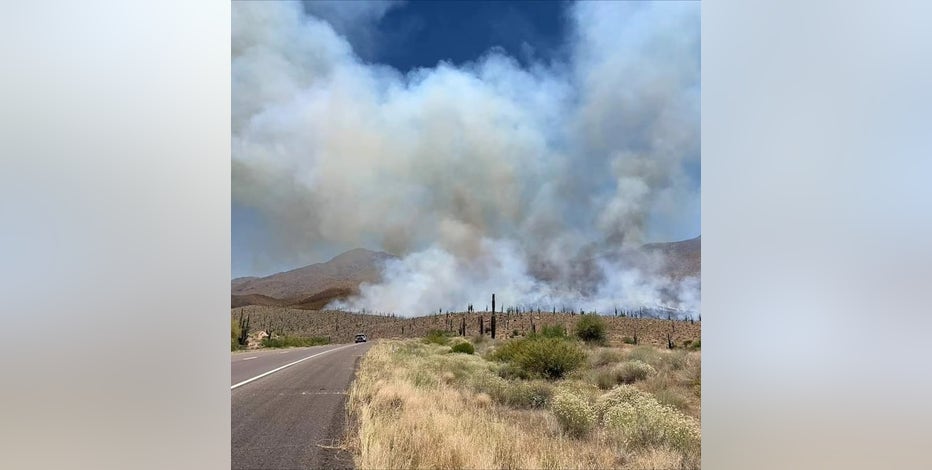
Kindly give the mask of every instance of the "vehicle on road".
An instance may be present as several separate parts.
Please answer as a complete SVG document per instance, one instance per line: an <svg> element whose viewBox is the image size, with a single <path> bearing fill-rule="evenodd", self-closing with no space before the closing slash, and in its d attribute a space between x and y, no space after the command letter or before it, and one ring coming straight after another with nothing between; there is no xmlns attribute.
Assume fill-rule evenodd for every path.
<svg viewBox="0 0 932 470"><path fill-rule="evenodd" d="M360 333L355 336L355 343L366 342L368 341L367 335L363 334Z"/></svg>

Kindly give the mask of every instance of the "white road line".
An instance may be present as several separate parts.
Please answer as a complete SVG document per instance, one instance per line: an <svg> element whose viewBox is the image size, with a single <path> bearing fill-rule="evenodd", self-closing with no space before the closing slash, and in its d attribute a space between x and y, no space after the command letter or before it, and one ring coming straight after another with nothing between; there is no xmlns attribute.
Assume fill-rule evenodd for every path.
<svg viewBox="0 0 932 470"><path fill-rule="evenodd" d="M258 357L256 356L251 357L243 358L242 361L244 361L254 359Z"/></svg>
<svg viewBox="0 0 932 470"><path fill-rule="evenodd" d="M354 346L359 343L356 343L332 349L315 354L290 363L277 368L254 377L231 386L231 390L276 372L309 359L331 352Z"/></svg>

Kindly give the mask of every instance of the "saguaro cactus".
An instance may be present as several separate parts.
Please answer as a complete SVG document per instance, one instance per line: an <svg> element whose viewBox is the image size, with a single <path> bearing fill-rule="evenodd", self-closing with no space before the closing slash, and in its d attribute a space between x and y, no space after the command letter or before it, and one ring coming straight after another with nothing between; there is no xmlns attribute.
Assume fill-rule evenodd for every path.
<svg viewBox="0 0 932 470"><path fill-rule="evenodd" d="M496 338L496 316L494 312L493 313L491 319L491 325L490 323L491 331L491 338L494 339Z"/></svg>
<svg viewBox="0 0 932 470"><path fill-rule="evenodd" d="M240 328L240 334L237 340L240 345L244 346L247 344L248 338L250 318L247 314L244 320L243 313L242 309L240 312L239 324Z"/></svg>

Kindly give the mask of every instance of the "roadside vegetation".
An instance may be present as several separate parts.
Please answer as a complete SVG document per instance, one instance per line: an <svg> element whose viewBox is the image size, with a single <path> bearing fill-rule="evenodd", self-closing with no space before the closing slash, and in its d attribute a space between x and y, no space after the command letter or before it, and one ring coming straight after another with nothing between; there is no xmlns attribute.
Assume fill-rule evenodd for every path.
<svg viewBox="0 0 932 470"><path fill-rule="evenodd" d="M237 320L233 319L231 321L231 351L234 351L242 349L242 346L239 341L242 331Z"/></svg>
<svg viewBox="0 0 932 470"><path fill-rule="evenodd" d="M231 309L231 318L237 322L242 321L248 326L244 349L260 347L262 332L274 331L274 336L330 337L332 343L352 343L356 333L364 332L371 338L423 338L433 331L441 331L450 336L472 337L480 334L480 325L484 325L487 331L490 326L491 312L451 312L406 318L389 314L367 314L325 310L308 310L282 307L246 306ZM668 341L672 341L676 348L682 348L688 342L698 348L697 340L701 337L701 321L689 319L672 321L666 319L626 316L603 315L599 318L604 326L603 337L590 343L617 346L622 344L668 346ZM545 310L497 314L497 339L528 336L535 333L547 335L546 330L561 330L568 336L578 336L578 325L585 322L589 315L554 312Z"/></svg>
<svg viewBox="0 0 932 470"><path fill-rule="evenodd" d="M305 347L330 344L329 338L323 337L312 337L308 338L304 337L298 337L287 336L283 337L262 338L262 346L267 348Z"/></svg>
<svg viewBox="0 0 932 470"><path fill-rule="evenodd" d="M700 468L700 351L693 349L663 349L647 346L604 347L598 333L598 321L588 324L580 320L571 337L563 327L543 327L539 333L505 340L453 337L436 332L421 339L382 340L373 346L362 362L346 403L356 425L349 443L355 454L355 465L360 468L572 468L693 469Z"/></svg>
<svg viewBox="0 0 932 470"><path fill-rule="evenodd" d="M307 337L301 336L281 335L269 336L267 332L266 335L255 339L258 347L269 348L305 347L330 344L330 338L321 336ZM249 325L248 318L231 319L231 351L235 351L244 350L250 348Z"/></svg>

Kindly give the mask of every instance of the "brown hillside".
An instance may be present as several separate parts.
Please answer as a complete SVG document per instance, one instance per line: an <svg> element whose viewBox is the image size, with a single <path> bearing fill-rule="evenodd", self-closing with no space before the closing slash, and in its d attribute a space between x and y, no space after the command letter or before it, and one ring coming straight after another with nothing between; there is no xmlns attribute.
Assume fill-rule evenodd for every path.
<svg viewBox="0 0 932 470"><path fill-rule="evenodd" d="M251 305L274 306L285 306L290 304L287 300L277 299L271 297L259 294L235 295L231 295L231 305L233 308Z"/></svg>
<svg viewBox="0 0 932 470"><path fill-rule="evenodd" d="M297 308L311 310L321 310L332 301L347 298L358 293L357 288L336 287L338 288L330 288L308 297L292 305L292 307Z"/></svg>
<svg viewBox="0 0 932 470"><path fill-rule="evenodd" d="M309 297L319 295L330 289L356 289L361 282L378 282L381 278L381 267L385 261L395 257L387 253L361 249L355 249L341 254L326 262L314 264L293 270L260 278L238 278L231 282L231 293L236 296L257 294L275 299L282 299L289 304L302 303Z"/></svg>
<svg viewBox="0 0 932 470"><path fill-rule="evenodd" d="M701 273L701 236L691 239L682 241L665 243L654 243L645 245L644 249L648 251L659 252L663 254L667 262L664 268L664 272L675 279L679 279L690 276L699 277Z"/></svg>

